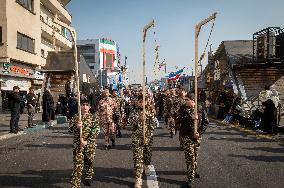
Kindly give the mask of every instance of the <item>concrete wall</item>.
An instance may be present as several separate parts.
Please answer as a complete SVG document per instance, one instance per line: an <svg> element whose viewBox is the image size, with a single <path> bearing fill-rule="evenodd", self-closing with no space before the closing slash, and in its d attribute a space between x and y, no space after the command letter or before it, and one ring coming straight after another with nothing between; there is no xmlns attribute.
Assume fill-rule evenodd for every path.
<svg viewBox="0 0 284 188"><path fill-rule="evenodd" d="M11 58L18 60L35 65L37 65L41 61L40 56L41 35L40 18L40 4L38 1L34 1L34 13L32 13L28 10L23 7L15 1L7 0L6 2L7 10L6 15L8 20L7 23L7 30L9 31L7 34L7 41L9 45L7 49L8 55ZM35 40L34 46L35 50L33 54L19 49L17 49L17 32L27 35Z"/></svg>
<svg viewBox="0 0 284 188"><path fill-rule="evenodd" d="M7 56L7 48L6 50L7 42L7 27L6 10L6 1L9 1L7 0L1 0L0 7L0 25L2 28L2 41L3 45L0 45L0 62L2 58Z"/></svg>

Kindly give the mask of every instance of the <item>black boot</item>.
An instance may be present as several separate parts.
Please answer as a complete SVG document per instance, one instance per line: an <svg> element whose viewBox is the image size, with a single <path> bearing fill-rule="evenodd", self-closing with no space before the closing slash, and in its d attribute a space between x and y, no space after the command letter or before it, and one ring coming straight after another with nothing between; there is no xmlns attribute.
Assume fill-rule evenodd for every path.
<svg viewBox="0 0 284 188"><path fill-rule="evenodd" d="M92 186L92 180L90 179L85 179L85 185L88 186Z"/></svg>
<svg viewBox="0 0 284 188"><path fill-rule="evenodd" d="M195 178L200 178L200 177L199 173L195 173Z"/></svg>

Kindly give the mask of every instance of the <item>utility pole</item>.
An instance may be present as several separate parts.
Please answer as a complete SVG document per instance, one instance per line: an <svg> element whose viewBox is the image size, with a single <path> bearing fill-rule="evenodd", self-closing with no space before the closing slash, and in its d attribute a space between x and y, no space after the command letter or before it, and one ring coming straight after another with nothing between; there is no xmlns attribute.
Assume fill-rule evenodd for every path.
<svg viewBox="0 0 284 188"><path fill-rule="evenodd" d="M211 16L197 24L195 27L195 110L194 108L195 114L194 112L195 117L197 117L198 95L198 85L197 87L198 81L197 77L198 67L198 37L202 26L206 24L212 20L216 18L217 12L216 12L211 15ZM194 133L198 132L197 131L197 127L198 121L196 118L194 121Z"/></svg>

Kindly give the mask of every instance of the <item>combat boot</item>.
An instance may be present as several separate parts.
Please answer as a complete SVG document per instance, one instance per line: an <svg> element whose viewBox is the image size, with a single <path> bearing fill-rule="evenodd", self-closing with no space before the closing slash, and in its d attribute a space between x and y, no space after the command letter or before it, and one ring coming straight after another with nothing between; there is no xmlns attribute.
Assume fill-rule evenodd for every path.
<svg viewBox="0 0 284 188"><path fill-rule="evenodd" d="M92 182L93 183L91 179L85 179L85 185L88 186L92 186Z"/></svg>
<svg viewBox="0 0 284 188"><path fill-rule="evenodd" d="M137 178L135 182L135 184L134 188L142 188L142 178Z"/></svg>

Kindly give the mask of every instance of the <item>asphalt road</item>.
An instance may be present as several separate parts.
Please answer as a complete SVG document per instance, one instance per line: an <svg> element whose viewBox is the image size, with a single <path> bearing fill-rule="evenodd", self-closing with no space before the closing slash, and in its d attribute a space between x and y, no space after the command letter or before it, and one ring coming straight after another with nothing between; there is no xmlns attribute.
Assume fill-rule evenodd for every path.
<svg viewBox="0 0 284 188"><path fill-rule="evenodd" d="M257 188L268 187L279 188L284 186L284 144L266 139L246 134L235 129L211 124L207 131L203 136L200 153L199 164L199 172L202 177L195 182L196 187L206 188L241 187ZM69 181L73 166L72 161L72 136L67 133L66 125L58 125L58 126L38 132L25 134L0 141L0 187L6 188L19 187L39 188L44 187L70 187ZM103 140L100 135L97 142L98 146L96 151L94 187L106 188L108 187L134 187L134 180L132 154L130 142L130 130L123 130L123 138L118 139L116 147L108 151L103 150ZM155 133L152 162L158 175L159 187L165 188L183 187L185 180L185 162L183 152L179 150L178 138L169 138L168 131L164 128L158 128Z"/></svg>

